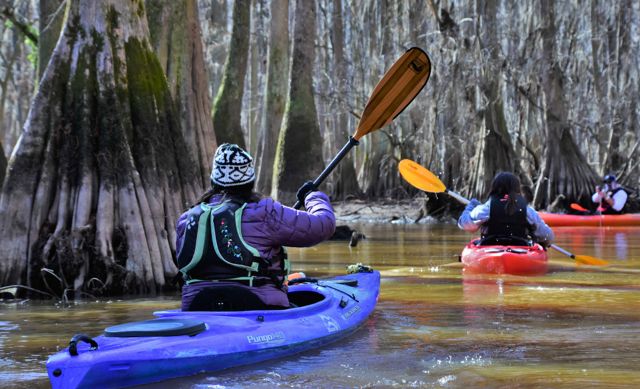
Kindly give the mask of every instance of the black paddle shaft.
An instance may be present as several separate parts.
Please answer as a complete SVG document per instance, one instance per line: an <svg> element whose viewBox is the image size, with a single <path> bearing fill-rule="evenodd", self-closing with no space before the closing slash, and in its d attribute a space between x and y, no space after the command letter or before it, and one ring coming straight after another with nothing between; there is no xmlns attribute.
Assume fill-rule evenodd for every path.
<svg viewBox="0 0 640 389"><path fill-rule="evenodd" d="M359 145L359 141L354 138L350 136L348 141L334 158L329 164L313 182L314 189L317 189L318 187L335 168L338 164L353 147ZM302 201L297 200L294 206L295 209L299 209L302 205Z"/></svg>

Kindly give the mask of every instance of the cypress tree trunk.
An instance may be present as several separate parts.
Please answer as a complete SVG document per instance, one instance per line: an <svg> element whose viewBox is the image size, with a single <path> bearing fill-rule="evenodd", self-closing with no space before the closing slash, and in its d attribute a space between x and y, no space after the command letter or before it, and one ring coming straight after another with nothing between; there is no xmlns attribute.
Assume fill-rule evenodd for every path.
<svg viewBox="0 0 640 389"><path fill-rule="evenodd" d="M198 174L201 178L200 188L204 190L210 187L210 176L212 159L216 144L210 112L211 103L207 86L209 82L205 69L200 25L196 0L147 0L147 18L149 22L151 39L154 50L167 77L171 93L175 102L175 109L179 114L180 126L195 161Z"/></svg>
<svg viewBox="0 0 640 389"><path fill-rule="evenodd" d="M245 149L245 142L241 122L241 116L243 92L248 59L250 27L250 12L251 0L235 0L233 10L233 29L222 82L215 99L213 109L213 125L217 141L221 143L235 143Z"/></svg>
<svg viewBox="0 0 640 389"><path fill-rule="evenodd" d="M365 156L358 174L362 189L365 195L374 198L382 197L387 195L386 190L388 188L386 180L391 174L396 175L396 169L384 168L385 161L393 152L393 146L390 141L390 137L385 135L382 131L391 131L390 127L369 134L362 140ZM394 50L392 24L393 5L391 1L371 4L370 12L377 19L372 24L370 42L371 46L370 51L374 53L377 58L382 58L383 60L379 67L373 68L378 72L372 72L371 87L367 88L370 94L387 69L392 65L395 54ZM373 28L377 23L380 27ZM381 47L377 46L381 43Z"/></svg>
<svg viewBox="0 0 640 389"><path fill-rule="evenodd" d="M556 34L554 1L542 0L539 10L547 23L542 29L542 49L544 54L545 66L541 73L546 102L544 107L545 111L547 131L542 166L542 171L537 181L534 196L534 203L537 208L544 208L554 201L558 195L563 194L568 201L588 200L596 182L596 174L588 164L580 151L571 134L567 116L568 105L563 88L563 73L556 55Z"/></svg>
<svg viewBox="0 0 640 389"><path fill-rule="evenodd" d="M0 95L0 138L5 147L4 152L8 158L22 131L22 127L26 119L29 103L34 93L34 87L37 83L36 69L31 61L34 49L28 46L39 41L32 31L29 20L37 12L34 8L38 2L22 1L0 1L0 36L2 40L0 47Z"/></svg>
<svg viewBox="0 0 640 389"><path fill-rule="evenodd" d="M38 79L41 79L54 49L60 34L64 20L65 9L64 8L63 0L39 0L39 28L38 51L38 64L37 69L38 75Z"/></svg>
<svg viewBox="0 0 640 389"><path fill-rule="evenodd" d="M288 30L289 0L272 0L270 8L271 19L270 24L269 49L267 71L268 72L265 95L265 106L262 125L259 133L258 150L256 154L257 187L260 192L271 193L272 187L273 169L277 142L287 99L289 56L289 34Z"/></svg>
<svg viewBox="0 0 640 389"><path fill-rule="evenodd" d="M267 0L254 0L251 14L250 35L250 58L249 65L250 71L248 75L250 81L247 90L248 94L245 105L249 105L244 110L246 114L247 137L248 141L247 148L252 155L257 156L258 140L262 118L264 114L263 104L267 70L266 61L268 54L267 18L264 16L268 14Z"/></svg>
<svg viewBox="0 0 640 389"><path fill-rule="evenodd" d="M7 166L7 160L4 153L2 142L0 142L0 186L4 180L5 175Z"/></svg>
<svg viewBox="0 0 640 389"><path fill-rule="evenodd" d="M5 140L10 130L10 128L5 121L5 111L7 107L8 86L13 76L13 72L12 68L17 58L17 53L14 52L12 56L7 60L3 61L3 63L5 70L4 78L0 80L0 141ZM0 148L0 152L2 153L2 158L6 161L5 151L4 148ZM4 175L4 170L2 174Z"/></svg>
<svg viewBox="0 0 640 389"><path fill-rule="evenodd" d="M478 18L482 25L478 28L481 32L480 46L478 54L480 63L483 64L481 77L480 90L483 95L480 101L487 106L479 107L479 115L482 119L479 126L480 138L472 167L470 186L471 186L471 196L483 198L488 194L493 177L500 171L508 171L520 175L514 149L507 126L500 79L502 75L499 71L501 62L500 45L500 37L498 33L498 0L486 0L478 2Z"/></svg>
<svg viewBox="0 0 640 389"><path fill-rule="evenodd" d="M608 85L616 87L617 92L624 91L627 86L634 83L634 74L638 71L633 65L627 53L633 52L634 28L633 16L629 10L633 8L632 1L626 0L616 5L617 9L615 15L615 36L611 38L614 47L608 55L612 64L619 64L617 71L611 73ZM613 119L606 140L601 172L602 175L612 172L617 173L621 171L627 158L623 151L622 140L628 128L635 128L628 123L636 108L632 98L613 99ZM612 36L614 31L609 31Z"/></svg>
<svg viewBox="0 0 640 389"><path fill-rule="evenodd" d="M36 288L70 289L94 292L94 287L107 294L156 291L166 286L168 278L177 273L173 260L175 248L171 236L176 218L186 201L195 198L198 180L179 126L163 71L150 45L143 0L69 0L63 31L33 101L23 134L14 151L0 200L0 284L23 283ZM52 286L44 277L43 267L59 276L59 285Z"/></svg>
<svg viewBox="0 0 640 389"><path fill-rule="evenodd" d="M315 53L314 41L316 28L316 9L314 1L299 0L296 5L293 50L288 98L284 119L277 146L274 170L272 195L279 200L286 203L294 203L297 189L303 182L314 179L321 171L323 166L322 157L322 145L313 91L313 69Z"/></svg>
<svg viewBox="0 0 640 389"><path fill-rule="evenodd" d="M333 52L336 65L335 83L338 95L343 96L337 100L341 101L346 100L345 96L347 92L347 78L346 59L344 51L344 30L342 14L342 0L333 0L333 26L332 31ZM352 155L348 154L337 168L334 176L336 185L333 193L336 198L343 199L349 196L359 196L362 194L358 184L357 177L353 160ZM341 145L347 141L349 134L347 130L348 121L347 114L347 108L343 106L336 109L336 123L338 136L337 143Z"/></svg>

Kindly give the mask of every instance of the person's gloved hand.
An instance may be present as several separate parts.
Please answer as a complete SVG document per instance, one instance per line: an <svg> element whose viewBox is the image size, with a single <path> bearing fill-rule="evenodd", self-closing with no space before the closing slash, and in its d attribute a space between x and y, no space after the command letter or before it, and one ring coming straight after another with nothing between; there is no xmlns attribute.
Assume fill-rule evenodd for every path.
<svg viewBox="0 0 640 389"><path fill-rule="evenodd" d="M316 189L312 181L306 181L298 190L296 196L298 200L301 204L304 204L305 199L307 195L311 192L316 190Z"/></svg>
<svg viewBox="0 0 640 389"><path fill-rule="evenodd" d="M476 207L481 204L480 201L474 198L472 198L469 203L465 208L465 211L470 211L474 209Z"/></svg>

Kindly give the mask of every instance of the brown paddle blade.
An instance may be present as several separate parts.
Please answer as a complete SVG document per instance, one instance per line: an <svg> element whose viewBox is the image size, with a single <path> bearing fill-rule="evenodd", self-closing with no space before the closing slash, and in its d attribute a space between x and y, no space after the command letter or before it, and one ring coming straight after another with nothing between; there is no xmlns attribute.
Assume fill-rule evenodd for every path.
<svg viewBox="0 0 640 389"><path fill-rule="evenodd" d="M413 47L406 52L402 57L398 59L379 82L372 93L366 105L356 131L353 137L357 141L363 136L388 124L405 109L423 88L426 84L431 72L431 62L426 53L421 48Z"/></svg>
<svg viewBox="0 0 640 389"><path fill-rule="evenodd" d="M399 162L398 168L401 175L408 183L417 188L426 192L439 193L445 192L446 188L442 181L430 171L413 161L408 159L404 159Z"/></svg>
<svg viewBox="0 0 640 389"><path fill-rule="evenodd" d="M315 189L319 186L353 147L359 144L359 139L365 135L378 129L389 123L405 109L427 83L430 73L431 67L429 58L422 49L415 47L410 49L401 57L396 62L385 74L372 93L362 114L355 134L351 136L346 144L313 182ZM301 201L297 200L293 207L299 209L302 205Z"/></svg>

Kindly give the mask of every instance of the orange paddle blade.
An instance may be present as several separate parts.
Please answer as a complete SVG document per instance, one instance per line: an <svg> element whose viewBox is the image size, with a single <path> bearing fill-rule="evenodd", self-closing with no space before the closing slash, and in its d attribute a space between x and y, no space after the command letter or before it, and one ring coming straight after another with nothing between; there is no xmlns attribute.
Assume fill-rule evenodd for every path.
<svg viewBox="0 0 640 389"><path fill-rule="evenodd" d="M442 181L430 171L413 161L408 159L405 159L400 161L398 168L401 175L408 183L417 188L427 192L441 193L446 191L446 187Z"/></svg>
<svg viewBox="0 0 640 389"><path fill-rule="evenodd" d="M588 212L589 211L580 205L576 203L571 203L570 206L573 210L584 212Z"/></svg>
<svg viewBox="0 0 640 389"><path fill-rule="evenodd" d="M575 255L575 260L577 264L581 264L595 266L606 266L610 264L608 261L598 258L590 256L582 255Z"/></svg>
<svg viewBox="0 0 640 389"><path fill-rule="evenodd" d="M582 264L586 265L597 266L603 266L610 265L608 261L594 257L583 255L576 255L562 248L555 244L551 244L550 247L567 256L575 260L578 265Z"/></svg>
<svg viewBox="0 0 640 389"><path fill-rule="evenodd" d="M353 138L357 141L363 136L388 124L405 109L423 88L426 84L431 72L431 62L426 53L421 48L413 47L406 52L402 57L398 59L379 82L372 93L366 105Z"/></svg>

